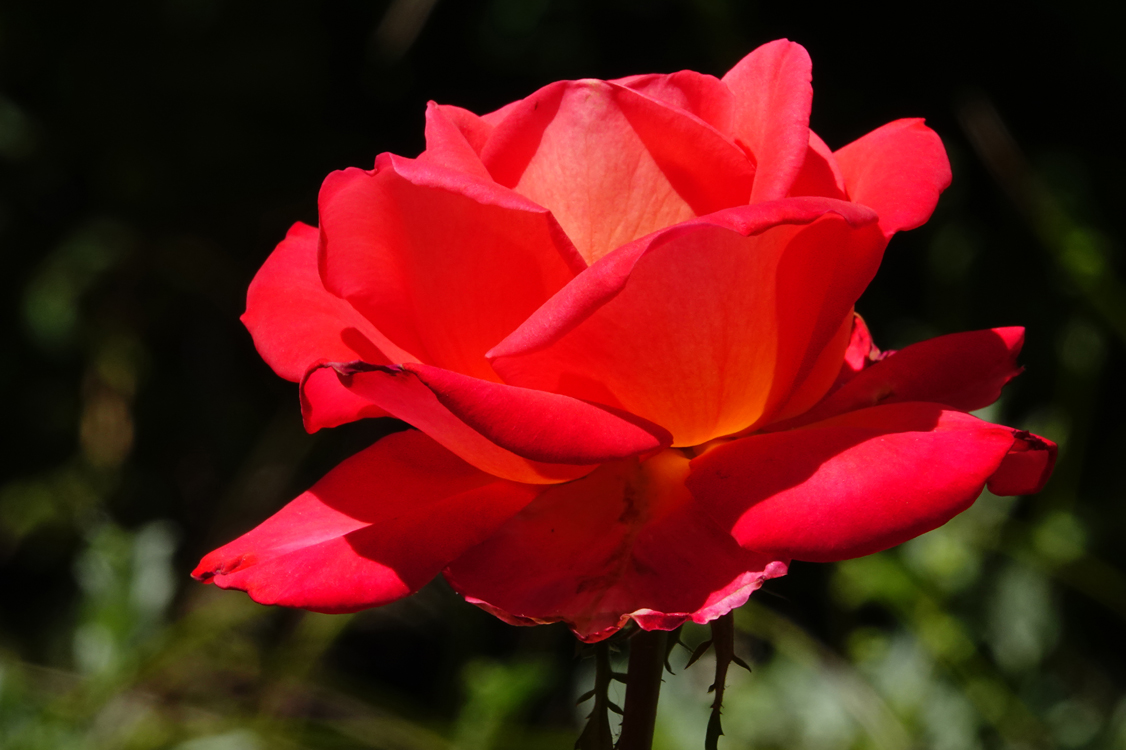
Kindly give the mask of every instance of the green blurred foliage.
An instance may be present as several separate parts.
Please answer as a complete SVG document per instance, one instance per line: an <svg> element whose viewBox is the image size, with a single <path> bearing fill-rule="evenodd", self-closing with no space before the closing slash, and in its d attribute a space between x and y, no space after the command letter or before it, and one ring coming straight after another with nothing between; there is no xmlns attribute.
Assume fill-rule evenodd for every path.
<svg viewBox="0 0 1126 750"><path fill-rule="evenodd" d="M589 706L573 704L593 684L594 670L563 627L511 628L459 600L439 581L402 603L348 617L275 610L188 579L200 555L254 525L341 460L397 426L376 421L307 436L301 428L294 388L270 374L237 322L247 282L292 221L315 221L316 188L329 170L370 163L377 151L418 152L427 98L487 112L556 78L605 77L688 68L719 74L756 44L784 35L808 45L815 64L814 128L835 147L896 116L925 116L949 146L956 178L930 225L894 239L880 274L859 305L884 349L958 330L1025 323L1027 371L984 416L1042 433L1061 444L1061 462L1048 490L1034 498L983 497L953 523L891 551L834 566L796 565L738 612L739 644L755 672L730 674L721 748L1126 748L1126 566L1121 383L1126 326L1121 224L1125 64L1114 10L1089 3L1032 2L1017 12L975 4L899 8L875 21L853 7L811 8L735 0L431 0L333 1L126 0L86 2L14 0L0 6L0 386L7 398L0 469L0 748L259 750L266 748L570 748ZM659 748L701 748L708 717L711 656L684 670L666 677L656 740ZM704 628L688 628L684 638L692 647L707 638Z"/></svg>

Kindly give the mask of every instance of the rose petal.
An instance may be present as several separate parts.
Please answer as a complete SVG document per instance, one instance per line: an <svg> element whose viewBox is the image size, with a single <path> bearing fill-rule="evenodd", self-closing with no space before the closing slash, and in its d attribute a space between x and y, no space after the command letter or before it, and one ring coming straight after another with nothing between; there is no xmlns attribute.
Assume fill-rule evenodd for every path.
<svg viewBox="0 0 1126 750"><path fill-rule="evenodd" d="M646 74L617 79L610 82L624 86L665 104L689 112L723 133L730 133L735 100L728 86L713 76L686 70L671 74Z"/></svg>
<svg viewBox="0 0 1126 750"><path fill-rule="evenodd" d="M813 372L819 356L834 337L879 263L884 241L869 212L852 204L824 199L798 198L726 211L674 227L614 252L574 280L488 355L509 384L549 391L620 408L670 430L676 445L693 445L744 429L778 407ZM823 394L834 380L840 360L819 385Z"/></svg>
<svg viewBox="0 0 1126 750"><path fill-rule="evenodd" d="M726 443L694 459L687 486L707 512L745 548L779 558L826 562L861 556L891 547L939 526L970 506L995 474L1002 490L1037 486L1044 474L1044 457L1051 455L1046 440L1035 444L1020 437L1023 433L929 403L909 402L863 409L797 430L755 435ZM1042 453L1038 460L1006 458L1015 451Z"/></svg>
<svg viewBox="0 0 1126 750"><path fill-rule="evenodd" d="M406 421L467 462L492 475L524 483L539 484L568 481L591 472L595 467L540 462L516 454L498 445L454 415L416 375L400 368L374 366L360 362L319 366L310 371L302 385L302 412L306 427L310 432L362 417L364 408L374 408Z"/></svg>
<svg viewBox="0 0 1126 750"><path fill-rule="evenodd" d="M789 192L790 196L820 196L844 200L848 200L844 177L832 152L820 137L810 130L809 135L809 142L803 165Z"/></svg>
<svg viewBox="0 0 1126 750"><path fill-rule="evenodd" d="M820 401L839 380L839 374L851 343L855 314L851 312L844 317L836 332L823 347L804 377L793 389L785 401L770 418L775 421L785 420L804 413Z"/></svg>
<svg viewBox="0 0 1126 750"><path fill-rule="evenodd" d="M838 414L881 404L914 401L938 403L964 412L985 407L998 399L1003 386L1023 370L1016 362L1024 340L1024 328L1010 327L945 335L909 346L869 365L809 412L794 420L771 428L787 429L829 418Z"/></svg>
<svg viewBox="0 0 1126 750"><path fill-rule="evenodd" d="M683 485L689 461L671 450L640 464L636 461L615 462L576 482L551 487L488 539L453 562L445 573L452 586L470 601L517 625L565 621L583 641L596 641L607 637L634 618L643 629L672 629L687 621L705 623L741 605L764 579L785 574L785 562L744 551L701 512Z"/></svg>
<svg viewBox="0 0 1126 750"><path fill-rule="evenodd" d="M1022 430L1014 430L1016 440L997 471L990 478L987 485L992 494L1003 496L1010 496L1034 494L1042 490L1050 477L1057 457L1058 447L1054 442Z"/></svg>
<svg viewBox="0 0 1126 750"><path fill-rule="evenodd" d="M255 275L248 290L246 311L241 319L252 335L257 350L279 376L298 383L309 368L318 361L344 361L363 359L379 362L385 359L381 347L386 348L388 342L370 322L346 301L328 292L321 281L317 267L318 230L302 223L296 223Z"/></svg>
<svg viewBox="0 0 1126 750"><path fill-rule="evenodd" d="M462 173L384 153L372 172L351 169L328 176L320 195L322 239L320 266L326 288L348 301L409 356L396 357L386 352L392 361L421 361L485 379L497 379L483 354L513 329L585 265L548 213L512 192Z"/></svg>
<svg viewBox="0 0 1126 750"><path fill-rule="evenodd" d="M859 314L854 314L852 330L849 345L846 351L842 368L835 386L840 386L852 379L857 374L881 358L881 352L875 344L866 323Z"/></svg>
<svg viewBox="0 0 1126 750"><path fill-rule="evenodd" d="M481 116L481 121L487 125L494 128L502 122L511 114L520 109L522 99L514 102L509 103L494 111Z"/></svg>
<svg viewBox="0 0 1126 750"><path fill-rule="evenodd" d="M594 405L563 395L487 382L425 365L407 365L403 368L414 374L451 413L494 443L521 456L543 462L582 465L595 464L648 452L669 445L672 437L663 429L627 413Z"/></svg>
<svg viewBox="0 0 1126 750"><path fill-rule="evenodd" d="M871 207L879 214L881 227L888 237L899 231L913 229L925 223L935 208L939 195L950 185L952 176L948 159L940 138L919 119L901 119L880 127L834 153L841 170L851 200Z"/></svg>
<svg viewBox="0 0 1126 750"><path fill-rule="evenodd" d="M192 576L221 587L245 590L255 601L327 612L349 612L388 603L416 591L465 550L481 542L537 495L539 488L500 480L469 466L420 433L409 431L391 435L347 460L261 525L203 558Z"/></svg>
<svg viewBox="0 0 1126 750"><path fill-rule="evenodd" d="M611 81L585 80L552 84L520 102L495 129L481 155L494 180L549 209L589 263L631 240L695 216L747 203L754 177L754 165L737 145L698 117Z"/></svg>
<svg viewBox="0 0 1126 750"><path fill-rule="evenodd" d="M439 105L432 101L427 104L425 131L426 149L419 157L418 161L464 172L486 181L492 180L479 157L479 148L475 148L470 138L482 145L493 129L468 111L459 108Z"/></svg>
<svg viewBox="0 0 1126 750"><path fill-rule="evenodd" d="M808 54L802 46L787 40L778 40L761 46L742 59L722 79L736 98L731 133L750 149L757 163L756 177L751 196L751 202L773 200L786 196L802 169L809 143L808 125L812 101L811 62Z"/></svg>

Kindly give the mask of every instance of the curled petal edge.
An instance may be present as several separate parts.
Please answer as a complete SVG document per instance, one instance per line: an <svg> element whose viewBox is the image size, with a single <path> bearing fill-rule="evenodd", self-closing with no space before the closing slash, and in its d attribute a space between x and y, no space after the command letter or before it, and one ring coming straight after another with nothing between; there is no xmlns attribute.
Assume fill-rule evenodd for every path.
<svg viewBox="0 0 1126 750"><path fill-rule="evenodd" d="M601 628L585 628L580 624L568 622L564 617L541 619L512 614L481 599L462 594L465 600L513 626L531 626L567 622L577 638L586 643L596 643L610 637L633 621L641 629L647 631L671 631L690 621L697 624L706 624L744 605L766 580L781 577L787 574L788 564L781 560L770 562L763 571L748 571L739 576L726 587L715 593L704 606L693 612L668 613L646 608L622 614L616 624Z"/></svg>
<svg viewBox="0 0 1126 750"><path fill-rule="evenodd" d="M303 385L303 409L307 425L313 429L333 424L321 422L310 394L314 377L323 380L330 371L340 383L316 383L322 393L327 390L356 409L375 407L416 426L471 463L493 474L502 470L483 454L501 451L534 463L559 467L546 472L555 481L566 481L589 472L596 464L655 451L671 444L672 437L666 430L629 413L561 395L485 381L420 363L376 364L358 361L345 363L322 363L309 370ZM530 479L510 475L510 470L497 474L523 482Z"/></svg>

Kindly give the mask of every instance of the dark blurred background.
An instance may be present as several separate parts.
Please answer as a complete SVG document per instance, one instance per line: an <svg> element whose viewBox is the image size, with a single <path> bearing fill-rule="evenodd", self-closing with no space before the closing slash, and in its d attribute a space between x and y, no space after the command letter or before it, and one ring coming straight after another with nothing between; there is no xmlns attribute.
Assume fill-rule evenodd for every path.
<svg viewBox="0 0 1126 750"><path fill-rule="evenodd" d="M740 647L756 671L731 677L723 748L1126 748L1126 544L1122 373L1126 324L1120 208L1126 201L1126 45L1110 3L1070 2L905 4L886 10L729 0L144 0L4 0L0 7L0 387L5 400L0 467L0 747L243 750L262 748L570 748L586 708L573 705L593 678L565 627L511 628L461 601L440 582L396 605L351 616L323 616L263 607L187 578L198 557L260 521L342 459L394 427L376 421L308 435L301 428L296 390L262 364L238 319L251 276L294 220L316 223L316 193L329 170L370 165L378 152L418 153L427 99L488 112L553 80L690 69L720 75L752 47L783 35L806 45L814 60L814 128L834 149L898 116L924 116L947 143L956 176L930 224L893 240L880 274L858 306L884 349L959 330L1018 324L1028 326L1024 374L985 415L1059 441L1061 462L1046 492L1023 500L985 497L950 525L889 552L835 566L798 564L739 611ZM682 651L664 685L657 747L702 748L711 679L707 658L684 673Z"/></svg>

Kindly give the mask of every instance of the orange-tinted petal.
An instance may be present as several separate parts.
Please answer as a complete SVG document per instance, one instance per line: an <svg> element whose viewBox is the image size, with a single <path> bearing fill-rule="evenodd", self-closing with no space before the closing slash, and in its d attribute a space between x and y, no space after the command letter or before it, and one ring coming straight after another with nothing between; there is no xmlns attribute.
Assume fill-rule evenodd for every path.
<svg viewBox="0 0 1126 750"><path fill-rule="evenodd" d="M689 112L723 133L730 135L735 99L729 88L720 80L710 75L686 70L671 74L648 74L632 76L612 81L672 107Z"/></svg>
<svg viewBox="0 0 1126 750"><path fill-rule="evenodd" d="M508 383L560 393L626 410L671 431L675 445L694 445L747 428L782 404L797 385L806 381L877 268L885 241L865 208L828 199L796 198L717 213L658 233L612 253L573 281L488 355ZM831 368L818 386L827 391L837 373Z"/></svg>
<svg viewBox="0 0 1126 750"><path fill-rule="evenodd" d="M593 262L615 248L649 233L699 215L748 202L755 165L737 145L698 117L619 84L594 80L553 83L517 104L495 128L482 152L482 159L495 180L549 209L588 262Z"/></svg>

